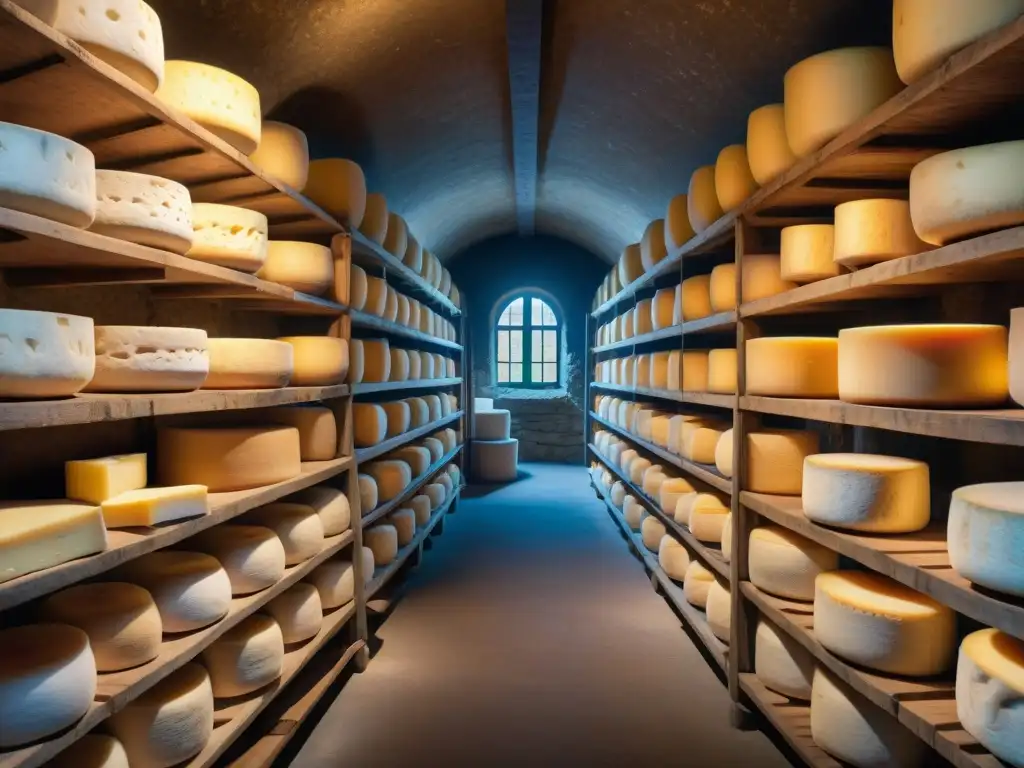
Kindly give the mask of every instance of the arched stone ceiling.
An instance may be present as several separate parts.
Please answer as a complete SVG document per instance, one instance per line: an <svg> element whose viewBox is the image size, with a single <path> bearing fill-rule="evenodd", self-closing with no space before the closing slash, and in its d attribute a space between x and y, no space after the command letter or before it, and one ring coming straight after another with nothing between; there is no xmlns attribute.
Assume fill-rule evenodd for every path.
<svg viewBox="0 0 1024 768"><path fill-rule="evenodd" d="M163 19L167 57L195 59L227 68L250 80L260 91L264 114L299 126L309 134L313 156L348 156L363 164L371 190L381 190L427 246L444 260L479 240L516 229L505 0L149 0ZM565 238L613 261L626 243L637 240L650 219L662 216L669 197L685 189L693 168L712 162L721 146L743 140L747 113L761 104L781 100L783 73L805 55L842 44L888 43L891 0L546 0L540 94L536 231Z"/></svg>

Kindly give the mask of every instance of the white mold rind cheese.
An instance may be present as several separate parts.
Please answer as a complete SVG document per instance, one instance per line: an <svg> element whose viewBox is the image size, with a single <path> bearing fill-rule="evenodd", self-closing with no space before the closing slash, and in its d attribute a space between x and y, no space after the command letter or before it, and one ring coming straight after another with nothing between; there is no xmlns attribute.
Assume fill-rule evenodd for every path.
<svg viewBox="0 0 1024 768"><path fill-rule="evenodd" d="M192 203L193 244L185 256L195 260L249 273L255 273L265 264L268 248L268 221L266 216L259 212L233 206L208 203Z"/></svg>
<svg viewBox="0 0 1024 768"><path fill-rule="evenodd" d="M75 742L73 748L64 751L47 763L50 768L130 768L127 754L122 744L115 737L93 732L82 737Z"/></svg>
<svg viewBox="0 0 1024 768"><path fill-rule="evenodd" d="M192 391L200 387L208 376L210 366L207 333L202 329L137 326L96 326L94 330L96 358L95 373L86 390L90 392L121 393L166 392L181 392Z"/></svg>
<svg viewBox="0 0 1024 768"><path fill-rule="evenodd" d="M261 125L261 134L258 148L248 158L269 176L299 191L305 187L308 176L309 158L308 139L304 132L288 124L274 121L263 121Z"/></svg>
<svg viewBox="0 0 1024 768"><path fill-rule="evenodd" d="M212 691L215 698L229 698L246 695L260 689L281 677L284 660L284 645L283 634L277 622L268 615L254 614L246 618L223 634L202 652L201 658L210 676Z"/></svg>
<svg viewBox="0 0 1024 768"><path fill-rule="evenodd" d="M780 526L766 526L752 529L749 540L748 559L750 581L759 589L770 594L796 601L814 602L815 597L815 580L819 573L837 569L839 565L839 557L837 553L821 545L806 539Z"/></svg>
<svg viewBox="0 0 1024 768"><path fill-rule="evenodd" d="M286 565L286 554L282 542L274 531L264 526L254 525L223 524L206 530L188 539L188 547L215 557L227 573L234 596L256 593L276 584L284 576Z"/></svg>
<svg viewBox="0 0 1024 768"><path fill-rule="evenodd" d="M758 622L755 638L755 646L754 671L759 681L769 689L793 699L807 701L811 700L813 675L816 664L814 657L796 641L770 623L762 619Z"/></svg>
<svg viewBox="0 0 1024 768"><path fill-rule="evenodd" d="M154 176L123 171L96 170L96 216L89 230L99 234L179 254L186 254L193 245L192 201L187 188L177 182Z"/></svg>
<svg viewBox="0 0 1024 768"><path fill-rule="evenodd" d="M95 375L95 345L93 320L87 317L29 310L0 309L0 398L21 399L41 399L71 396L84 388Z"/></svg>
<svg viewBox="0 0 1024 768"><path fill-rule="evenodd" d="M981 586L1016 596L1024 596L1024 570L1019 555L1024 542L1024 481L972 485L959 488L953 492L949 512L947 538L951 565L960 575Z"/></svg>
<svg viewBox="0 0 1024 768"><path fill-rule="evenodd" d="M968 635L961 644L957 666L955 692L957 716L964 729L997 757L1014 766L1024 765L1024 719L1019 704L1024 691L1024 643L1020 640L990 627Z"/></svg>
<svg viewBox="0 0 1024 768"><path fill-rule="evenodd" d="M322 628L323 612L320 594L314 585L306 583L299 583L293 585L265 605L263 611L276 621L280 628L285 645L305 641L317 635Z"/></svg>
<svg viewBox="0 0 1024 768"><path fill-rule="evenodd" d="M208 626L224 617L229 610L232 596L231 584L227 573L216 559L203 553L171 550L163 550L144 555L118 569L117 574L123 580L137 584L149 591L157 605L165 633L188 632Z"/></svg>

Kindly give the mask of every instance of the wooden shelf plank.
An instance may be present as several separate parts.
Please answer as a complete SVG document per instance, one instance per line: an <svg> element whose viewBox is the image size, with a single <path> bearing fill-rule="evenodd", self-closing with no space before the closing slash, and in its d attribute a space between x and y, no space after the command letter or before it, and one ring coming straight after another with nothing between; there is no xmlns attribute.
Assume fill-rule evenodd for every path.
<svg viewBox="0 0 1024 768"><path fill-rule="evenodd" d="M618 392L643 397L682 403L686 403L733 409L735 405L736 396L732 394L722 394L706 392L683 392L679 391L637 387L596 382L591 382L591 388L605 391Z"/></svg>
<svg viewBox="0 0 1024 768"><path fill-rule="evenodd" d="M350 315L353 327L373 330L418 341L422 343L457 351L463 350L463 346L455 342L449 341L432 336L415 329L357 310L351 310Z"/></svg>
<svg viewBox="0 0 1024 768"><path fill-rule="evenodd" d="M455 448L429 467L426 472L416 478L395 498L377 507L362 516L364 528L370 525L404 505L411 498L416 495L418 491L453 461L463 448L463 443Z"/></svg>
<svg viewBox="0 0 1024 768"><path fill-rule="evenodd" d="M169 525L151 528L121 529L108 531L108 547L106 551L23 576L0 584L0 612L100 574L144 554L173 545L188 537L254 509L336 476L354 466L351 456L328 461L303 463L302 472L298 477L279 483L250 490L209 494L209 515Z"/></svg>
<svg viewBox="0 0 1024 768"><path fill-rule="evenodd" d="M622 349L630 349L669 338L680 338L690 335L723 331L727 331L735 328L736 318L736 311L718 313L707 317L662 329L604 345L593 347L591 352L598 353Z"/></svg>
<svg viewBox="0 0 1024 768"><path fill-rule="evenodd" d="M424 278L382 247L358 231L352 232L352 248L353 262L383 268L390 282L394 282L413 292L414 297L433 305L435 309L440 308L451 317L459 316L461 312L448 297L426 282Z"/></svg>
<svg viewBox="0 0 1024 768"><path fill-rule="evenodd" d="M361 464L397 449L421 437L429 436L434 432L440 430L462 418L464 411L460 410L423 426L408 431L370 447L356 449L356 461Z"/></svg>
<svg viewBox="0 0 1024 768"><path fill-rule="evenodd" d="M352 386L352 395L359 395L408 390L419 390L445 388L461 385L462 380L459 376L451 378L424 379L378 383L361 383Z"/></svg>

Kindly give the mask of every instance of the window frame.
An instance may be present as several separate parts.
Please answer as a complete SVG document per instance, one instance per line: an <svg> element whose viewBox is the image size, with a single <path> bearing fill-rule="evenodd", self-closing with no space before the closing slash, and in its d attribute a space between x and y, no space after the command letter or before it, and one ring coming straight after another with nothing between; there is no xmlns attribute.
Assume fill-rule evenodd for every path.
<svg viewBox="0 0 1024 768"><path fill-rule="evenodd" d="M494 318L492 338L495 350L494 361L494 385L498 387L517 389L544 390L558 389L562 387L562 364L561 333L563 325L557 309L549 298L537 292L532 291L514 292L502 303ZM555 380L551 382L535 382L532 375L533 353L533 331L553 331L555 335ZM518 331L523 334L522 349L523 381L519 382L507 381L500 381L497 373L501 364L512 365L510 348L510 360L506 362L500 361L500 331ZM521 299L523 303L523 325L503 325L501 321L502 317L512 304ZM555 325L541 325L542 318L533 319L533 299L538 300L551 311L555 321ZM537 364L544 365L542 350L542 361Z"/></svg>

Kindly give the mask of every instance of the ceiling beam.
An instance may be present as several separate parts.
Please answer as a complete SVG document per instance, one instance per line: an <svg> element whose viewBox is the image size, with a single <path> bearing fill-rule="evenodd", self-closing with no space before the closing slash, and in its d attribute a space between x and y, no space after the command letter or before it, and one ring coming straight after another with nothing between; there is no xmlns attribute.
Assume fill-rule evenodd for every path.
<svg viewBox="0 0 1024 768"><path fill-rule="evenodd" d="M535 228L536 202L538 174L538 142L543 13L544 0L506 0L506 21L511 112L513 163L517 223L520 236L533 236Z"/></svg>

